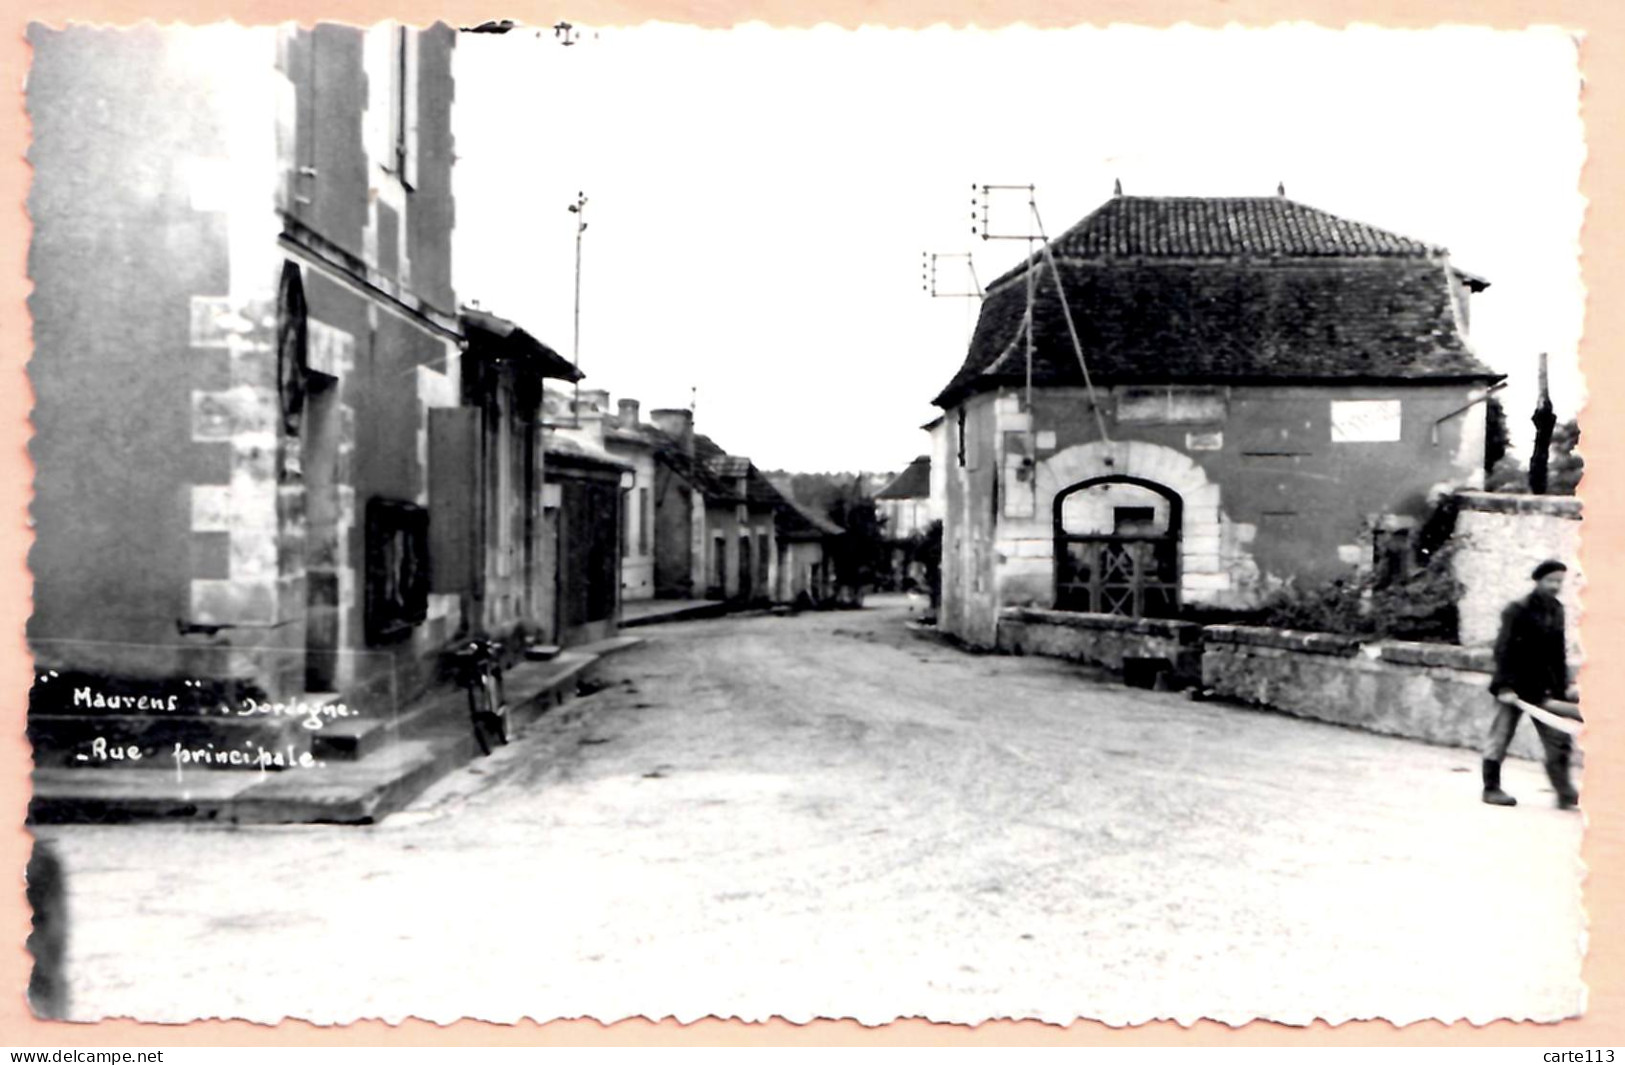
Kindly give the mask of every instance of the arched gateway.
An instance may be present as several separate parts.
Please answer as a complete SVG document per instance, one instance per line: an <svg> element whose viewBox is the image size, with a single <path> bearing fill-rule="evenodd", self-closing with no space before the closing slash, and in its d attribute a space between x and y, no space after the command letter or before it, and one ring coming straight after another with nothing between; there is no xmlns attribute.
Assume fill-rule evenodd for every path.
<svg viewBox="0 0 1625 1065"><path fill-rule="evenodd" d="M1036 487L1040 501L1050 499L1054 550L1054 602L1057 609L1151 617L1175 616L1184 601L1212 601L1218 585L1229 583L1221 563L1220 491L1197 462L1179 450L1145 441L1092 442L1065 448L1037 464Z"/></svg>
<svg viewBox="0 0 1625 1065"><path fill-rule="evenodd" d="M1057 609L1141 617L1171 617L1179 613L1180 549L1184 502L1178 493L1157 482L1129 475L1109 475L1086 479L1058 492L1053 503L1053 526L1055 541L1055 602Z"/></svg>

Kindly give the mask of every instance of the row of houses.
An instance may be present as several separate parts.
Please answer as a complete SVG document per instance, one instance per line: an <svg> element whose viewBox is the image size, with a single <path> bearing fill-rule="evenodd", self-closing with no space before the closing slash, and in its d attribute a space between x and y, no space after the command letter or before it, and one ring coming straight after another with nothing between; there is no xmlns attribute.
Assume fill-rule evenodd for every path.
<svg viewBox="0 0 1625 1065"><path fill-rule="evenodd" d="M645 422L638 400L622 398L612 410L609 391L592 389L572 395L551 390L544 399L547 416L559 428L549 441L548 454L561 461L613 466L622 472L626 503L620 524L621 596L625 602L658 599L791 603L828 600L835 592L832 544L844 531L832 521L797 502L787 489L773 483L746 457L728 453L707 436L695 431L691 409L654 409Z"/></svg>
<svg viewBox="0 0 1625 1065"><path fill-rule="evenodd" d="M196 739L213 734L175 707L206 706L223 691L288 702L401 705L436 682L446 648L473 635L501 639L511 648L590 643L614 632L626 602L655 596L766 601L829 596L833 579L825 552L840 530L781 495L751 463L693 432L691 411L659 410L645 423L633 401L611 415L605 392L570 394L582 372L512 320L460 299L452 284L454 29L385 25L31 30L33 357L29 369L35 391L34 610L27 631L42 677L73 677L59 698L37 685L30 718L42 761L65 758L94 740L184 727Z"/></svg>

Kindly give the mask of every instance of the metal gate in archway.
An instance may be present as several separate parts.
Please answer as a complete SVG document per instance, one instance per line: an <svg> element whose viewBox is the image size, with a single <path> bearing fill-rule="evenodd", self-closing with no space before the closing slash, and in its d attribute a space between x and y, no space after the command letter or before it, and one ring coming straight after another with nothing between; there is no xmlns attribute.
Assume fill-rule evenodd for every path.
<svg viewBox="0 0 1625 1065"><path fill-rule="evenodd" d="M1074 484L1056 495L1054 506L1056 609L1137 617L1173 617L1179 611L1180 555L1182 497L1165 486L1144 479L1120 475L1094 478ZM1112 485L1132 486L1153 493L1166 502L1165 513L1159 516L1155 507L1115 506L1112 530L1068 531L1064 517L1066 499L1076 493Z"/></svg>

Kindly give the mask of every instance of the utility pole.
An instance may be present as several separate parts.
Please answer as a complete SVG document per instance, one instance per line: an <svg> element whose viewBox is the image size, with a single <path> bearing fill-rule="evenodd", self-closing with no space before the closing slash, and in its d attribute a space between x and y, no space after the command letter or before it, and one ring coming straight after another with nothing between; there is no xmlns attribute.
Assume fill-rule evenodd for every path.
<svg viewBox="0 0 1625 1065"><path fill-rule="evenodd" d="M966 300L967 344L973 339L976 320L976 308L985 295L976 272L972 252L950 253L922 252L921 265L921 288L932 298L953 298ZM941 279L938 263L943 260L963 260L966 272L965 288L955 290Z"/></svg>
<svg viewBox="0 0 1625 1065"><path fill-rule="evenodd" d="M1025 340L1027 408L1032 412L1032 367L1035 343L1037 270L1046 267L1056 290L1057 301L1090 401L1100 439L1107 449L1103 462L1108 468L1115 465L1108 432L1065 290L1065 286L1038 209L1035 185L973 185L972 232L985 240L1018 240L1027 242L1028 254L1024 269L1026 276L1026 312L1016 337L1010 340L1011 351L1018 341ZM994 225L992 203L996 195L1009 192L1026 192L1028 221L1025 233L1006 232ZM1031 421L1028 432L1028 462L1036 463ZM1114 195L1122 195L1119 181L1114 184Z"/></svg>
<svg viewBox="0 0 1625 1065"><path fill-rule="evenodd" d="M585 210L588 200L583 192L578 191L577 200L567 208L577 219L575 239L574 312L572 346L572 366L579 372L579 352L581 305L582 249L583 235L587 228L585 217ZM579 377L574 383L575 397L572 402L573 414L579 417Z"/></svg>

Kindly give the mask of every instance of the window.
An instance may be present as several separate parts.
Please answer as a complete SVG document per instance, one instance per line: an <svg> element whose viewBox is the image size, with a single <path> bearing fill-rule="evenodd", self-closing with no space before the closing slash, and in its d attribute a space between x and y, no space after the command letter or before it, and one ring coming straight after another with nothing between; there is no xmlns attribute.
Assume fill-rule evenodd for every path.
<svg viewBox="0 0 1625 1065"><path fill-rule="evenodd" d="M1114 535L1139 535L1153 533L1156 520L1156 508L1151 506L1119 506L1114 508Z"/></svg>
<svg viewBox="0 0 1625 1065"><path fill-rule="evenodd" d="M1121 424L1208 424L1223 423L1228 415L1225 395L1218 389L1128 387L1118 393L1116 417Z"/></svg>
<svg viewBox="0 0 1625 1065"><path fill-rule="evenodd" d="M962 468L967 466L966 449L966 410L962 405L957 411L957 425L956 429L957 451L957 465Z"/></svg>
<svg viewBox="0 0 1625 1065"><path fill-rule="evenodd" d="M630 559L633 553L634 535L633 529L634 521L634 509L630 506L622 506L622 520L620 534L622 559Z"/></svg>
<svg viewBox="0 0 1625 1065"><path fill-rule="evenodd" d="M414 503L373 497L368 503L365 514L365 573L364 630L369 644L402 639L427 618L428 576L428 511Z"/></svg>

